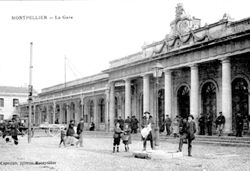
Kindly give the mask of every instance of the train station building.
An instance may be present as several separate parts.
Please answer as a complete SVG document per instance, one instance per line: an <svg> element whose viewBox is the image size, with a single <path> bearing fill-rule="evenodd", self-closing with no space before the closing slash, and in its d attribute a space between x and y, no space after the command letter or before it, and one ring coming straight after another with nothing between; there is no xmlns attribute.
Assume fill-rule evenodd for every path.
<svg viewBox="0 0 250 171"><path fill-rule="evenodd" d="M235 131L235 115L238 111L245 117L246 129L249 129L248 125L249 109L250 102L249 98L250 82L250 42L250 18L246 18L238 21L233 21L227 13L217 22L212 24L201 26L201 20L195 17L186 14L182 4L177 4L175 19L170 23L171 31L161 40L151 44L144 45L140 51L125 57L110 62L110 67L98 74L46 88L43 89L33 103L33 109L32 120L34 124L39 124L45 122L54 123L56 122L66 124L73 118L77 122L83 117L87 125L94 121L97 130L104 131L108 131L114 129L114 120L120 116L124 119L135 115L140 122L144 111L149 111L157 123L161 123L167 113L173 120L177 115L184 117L190 114L194 115L196 121L200 114L212 114L214 121L220 111L226 118L225 133L231 133ZM23 114L27 113L27 103L20 106Z"/></svg>

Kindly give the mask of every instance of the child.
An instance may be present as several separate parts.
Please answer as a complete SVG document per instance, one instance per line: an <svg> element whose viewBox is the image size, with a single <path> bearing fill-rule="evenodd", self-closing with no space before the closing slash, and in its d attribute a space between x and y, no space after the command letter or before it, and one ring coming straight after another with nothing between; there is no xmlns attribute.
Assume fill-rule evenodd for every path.
<svg viewBox="0 0 250 171"><path fill-rule="evenodd" d="M65 142L66 140L66 132L67 128L65 128L61 130L61 138L60 142L59 147L61 147L61 143L63 143L65 148L66 144Z"/></svg>
<svg viewBox="0 0 250 171"><path fill-rule="evenodd" d="M118 122L117 121L115 128L114 127L114 132L113 139L114 137L113 146L113 153L115 153L115 148L117 145L117 152L119 152L119 148L121 135L119 135L123 132L120 127L120 123Z"/></svg>
<svg viewBox="0 0 250 171"><path fill-rule="evenodd" d="M125 124L125 126L122 138L123 142L125 146L125 152L128 152L129 150L129 145L127 144L131 144L131 129L130 129L128 124Z"/></svg>

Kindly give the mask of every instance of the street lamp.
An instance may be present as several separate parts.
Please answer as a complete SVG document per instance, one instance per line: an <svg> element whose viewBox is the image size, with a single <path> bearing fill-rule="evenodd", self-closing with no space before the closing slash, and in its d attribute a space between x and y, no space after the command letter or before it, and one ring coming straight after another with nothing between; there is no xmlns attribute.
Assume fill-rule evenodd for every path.
<svg viewBox="0 0 250 171"><path fill-rule="evenodd" d="M159 77L161 77L162 73L163 65L162 67L161 63L157 62L156 63L152 69L153 71L153 75L156 79L155 86L155 93L156 105L155 109L156 109L155 113L156 119L155 136L155 146L159 146L159 123L158 119L159 121L158 100L158 93L159 81Z"/></svg>

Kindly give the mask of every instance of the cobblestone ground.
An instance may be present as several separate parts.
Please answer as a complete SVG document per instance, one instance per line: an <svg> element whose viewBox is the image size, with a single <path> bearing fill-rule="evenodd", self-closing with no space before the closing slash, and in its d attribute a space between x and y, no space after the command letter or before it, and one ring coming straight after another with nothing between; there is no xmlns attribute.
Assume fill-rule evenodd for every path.
<svg viewBox="0 0 250 171"><path fill-rule="evenodd" d="M187 157L187 145L184 143L183 152L184 157L168 159L139 159L132 156L132 151L142 150L142 141L134 140L130 146L130 152L124 152L124 146L121 144L119 153L112 154L112 144L113 140L109 138L87 135L84 138L84 147L80 148L73 147L61 148L58 147L59 137L40 137L32 138L31 144L27 144L27 137L19 137L20 141L18 147L10 143L7 144L0 139L0 171L23 170L63 170L68 171L75 170L80 171L85 170L89 171L98 170L105 171L114 170L118 171L131 170L166 170L183 171L214 170L218 171L225 170L236 170L243 171L250 170L250 148L244 147L230 147L211 145L193 145L193 157ZM159 149L169 152L176 151L178 144L174 143L170 143L161 141Z"/></svg>

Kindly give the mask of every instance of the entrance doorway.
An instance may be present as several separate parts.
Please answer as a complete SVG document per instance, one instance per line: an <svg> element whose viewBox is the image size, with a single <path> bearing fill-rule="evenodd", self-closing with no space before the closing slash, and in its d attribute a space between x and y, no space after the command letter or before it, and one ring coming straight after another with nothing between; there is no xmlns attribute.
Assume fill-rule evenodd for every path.
<svg viewBox="0 0 250 171"><path fill-rule="evenodd" d="M232 83L232 128L234 133L236 130L236 122L235 117L236 113L240 112L243 116L244 120L244 125L243 130L248 131L249 127L247 117L248 119L248 107L249 109L248 102L248 84L245 79L241 78L236 78Z"/></svg>
<svg viewBox="0 0 250 171"><path fill-rule="evenodd" d="M208 82L203 85L201 93L202 101L202 111L205 116L212 115L213 120L212 127L212 133L216 133L216 126L213 124L216 119L217 115L217 111L216 92L216 88L213 82ZM205 129L207 129L207 125L206 124Z"/></svg>
<svg viewBox="0 0 250 171"><path fill-rule="evenodd" d="M177 94L178 110L179 116L181 116L183 118L187 118L190 112L190 97L189 88L186 86L182 86L178 89Z"/></svg>

